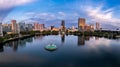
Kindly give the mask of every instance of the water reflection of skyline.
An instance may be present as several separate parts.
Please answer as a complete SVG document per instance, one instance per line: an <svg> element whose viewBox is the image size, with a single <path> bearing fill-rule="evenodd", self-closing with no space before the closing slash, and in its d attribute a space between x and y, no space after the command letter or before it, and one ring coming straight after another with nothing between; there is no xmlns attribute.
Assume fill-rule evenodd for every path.
<svg viewBox="0 0 120 67"><path fill-rule="evenodd" d="M0 52L4 52L4 49L2 44L0 47Z"/></svg>
<svg viewBox="0 0 120 67"><path fill-rule="evenodd" d="M25 47L27 42L28 43L29 43L33 42L33 38L27 38L22 40L12 41L10 42L5 44L4 46L6 47L10 47L14 50L12 51L17 51L18 49L18 47Z"/></svg>
<svg viewBox="0 0 120 67"><path fill-rule="evenodd" d="M39 36L35 36L34 39L36 40L37 39L41 40L45 37L41 35Z"/></svg>
<svg viewBox="0 0 120 67"><path fill-rule="evenodd" d="M65 35L63 35L65 34L61 35L61 43L64 44L65 40Z"/></svg>
<svg viewBox="0 0 120 67"><path fill-rule="evenodd" d="M5 44L4 46L7 47L11 47L13 51L17 51L18 49L18 47L26 47L26 43L32 43L33 41L33 37L29 38L28 38L20 40L20 39L15 41L11 41L11 42ZM39 40L43 39L44 36L35 36L34 39L39 39ZM4 50L3 46L4 45L0 46L0 52L4 52Z"/></svg>
<svg viewBox="0 0 120 67"><path fill-rule="evenodd" d="M91 37L92 38L94 37L86 36L78 36L78 46L82 46L85 45L85 41L89 41ZM99 40L99 37L95 37L95 40Z"/></svg>
<svg viewBox="0 0 120 67"><path fill-rule="evenodd" d="M5 47L9 47L12 48L13 51L17 51L19 49L19 47L23 47L23 48L26 47L26 43L32 43L34 40L44 40L44 38L45 36L35 36L35 37L27 38L27 39L23 39L23 40L11 41L11 42L7 43L4 45ZM75 39L75 41L77 41L77 44L78 46L83 46L86 45L86 42L92 42L92 44L93 44L93 42L96 42L94 44L98 44L98 43L101 43L101 41L102 39L98 37L91 37L91 36L74 36L77 37L77 40ZM67 39L69 36L66 36L66 35L60 35L61 39L60 39L62 44L64 44L66 40L69 40ZM3 46L0 46L0 52L4 52L4 47ZM111 41L110 39L104 39L104 40L108 40ZM94 46L94 45L91 45L91 46ZM93 40L91 41L91 40ZM92 41L94 41L92 42ZM71 39L72 39L72 38ZM74 39L73 39L74 40ZM53 43L54 43L54 42Z"/></svg>
<svg viewBox="0 0 120 67"><path fill-rule="evenodd" d="M85 40L84 36L78 36L78 46L85 45Z"/></svg>
<svg viewBox="0 0 120 67"><path fill-rule="evenodd" d="M113 60L115 57L115 63L118 60L120 60L119 58L120 54L119 52L120 50L120 40L116 40L104 38L105 37L99 38L100 37L83 36L79 36L67 35L69 36L63 35L58 36L54 35L49 35L51 36L38 36L25 39L16 41L14 41L7 43L3 46L0 46L0 59L1 64L6 63L4 64L9 66L8 67L12 65L14 66L15 64L18 65L24 64L29 66L34 65L38 65L42 66L42 64L50 66L54 62L56 62L56 66L54 67L57 67L57 65L64 64L65 61L66 62L71 63L71 62L75 64L84 63L85 65L90 63L88 61L92 62L96 64L98 63L92 59L96 59L101 63L102 61L103 65L106 61L109 62L110 60L111 64L110 62L111 65L114 61ZM52 42L53 43L59 47L56 51L50 52L45 50L44 47L51 42L52 39ZM61 44L63 41L64 45ZM65 59L66 60L61 60L61 59ZM91 66L93 65L95 64L91 64ZM8 64L10 63L11 65ZM55 38L53 39L51 38ZM81 45L82 43L82 47ZM49 65L48 63L49 61ZM63 63L61 63L62 61ZM78 65L77 67L79 67ZM66 59L67 58L69 59Z"/></svg>

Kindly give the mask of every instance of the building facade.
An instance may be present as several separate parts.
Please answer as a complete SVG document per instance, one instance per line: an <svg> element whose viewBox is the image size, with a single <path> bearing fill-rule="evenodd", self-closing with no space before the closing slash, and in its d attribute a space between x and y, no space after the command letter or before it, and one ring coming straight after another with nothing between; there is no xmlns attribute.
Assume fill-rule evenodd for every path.
<svg viewBox="0 0 120 67"><path fill-rule="evenodd" d="M96 26L96 30L100 30L100 25L97 21Z"/></svg>
<svg viewBox="0 0 120 67"><path fill-rule="evenodd" d="M17 24L16 20L12 20L11 22L12 26L12 32L14 33L18 33L19 32L18 28L18 24Z"/></svg>
<svg viewBox="0 0 120 67"><path fill-rule="evenodd" d="M4 24L2 25L3 29L3 32L7 32L5 33L10 32L12 31L12 25L10 24Z"/></svg>
<svg viewBox="0 0 120 67"><path fill-rule="evenodd" d="M18 23L20 31L21 32L22 30L22 32L26 31L25 22L22 22Z"/></svg>
<svg viewBox="0 0 120 67"><path fill-rule="evenodd" d="M34 31L43 31L45 27L45 25L44 24L34 23Z"/></svg>
<svg viewBox="0 0 120 67"><path fill-rule="evenodd" d="M86 19L84 18L79 18L78 21L78 30L81 31L85 31Z"/></svg>
<svg viewBox="0 0 120 67"><path fill-rule="evenodd" d="M90 24L90 30L93 31L94 31L94 24Z"/></svg>
<svg viewBox="0 0 120 67"><path fill-rule="evenodd" d="M31 24L26 24L25 28L26 26L26 31L32 31L33 29L33 25Z"/></svg>
<svg viewBox="0 0 120 67"><path fill-rule="evenodd" d="M63 32L67 31L66 30L65 24L65 20L62 20L61 23L60 31Z"/></svg>

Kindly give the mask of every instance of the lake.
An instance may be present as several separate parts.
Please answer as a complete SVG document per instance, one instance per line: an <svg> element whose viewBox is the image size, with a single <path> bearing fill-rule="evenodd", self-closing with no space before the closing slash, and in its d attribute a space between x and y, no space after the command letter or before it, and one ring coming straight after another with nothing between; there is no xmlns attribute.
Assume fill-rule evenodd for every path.
<svg viewBox="0 0 120 67"><path fill-rule="evenodd" d="M0 46L0 67L119 67L120 65L120 39L108 39L103 37L99 38L99 37L84 36L80 36L68 35L69 36L63 35L51 35L47 36L37 36L21 40L13 41L9 42L2 46ZM57 45L57 50L53 51L49 51L45 49L45 45L46 46L51 43Z"/></svg>

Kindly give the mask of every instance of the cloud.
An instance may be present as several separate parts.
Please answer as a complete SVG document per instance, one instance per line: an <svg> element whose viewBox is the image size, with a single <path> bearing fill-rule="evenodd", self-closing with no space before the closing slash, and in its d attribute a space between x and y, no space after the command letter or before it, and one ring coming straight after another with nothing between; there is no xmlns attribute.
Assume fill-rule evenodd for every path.
<svg viewBox="0 0 120 67"><path fill-rule="evenodd" d="M47 21L51 20L55 20L56 18L54 14L46 13L41 13L36 16L37 17L41 17L39 18L43 19Z"/></svg>
<svg viewBox="0 0 120 67"><path fill-rule="evenodd" d="M65 17L67 15L63 12L58 12L58 16L59 14L60 16Z"/></svg>
<svg viewBox="0 0 120 67"><path fill-rule="evenodd" d="M37 18L48 21L55 20L60 20L73 21L77 21L78 19L79 14L78 13L74 13L68 14L64 12L62 12L50 13L46 12L42 13L28 12L23 15L25 15L30 17L31 18Z"/></svg>
<svg viewBox="0 0 120 67"><path fill-rule="evenodd" d="M29 3L33 3L32 2L37 0L18 0L20 1L16 0L0 0L0 14L1 18L0 16L0 21L3 21L6 16L14 9L14 7L22 5Z"/></svg>
<svg viewBox="0 0 120 67"><path fill-rule="evenodd" d="M45 13L39 13L29 12L25 14L27 16L31 16L31 18L37 18L48 21L61 19L61 20L67 15L63 12L53 13L43 12Z"/></svg>
<svg viewBox="0 0 120 67"><path fill-rule="evenodd" d="M69 14L64 12L57 11L59 12L52 13L48 12L41 13L35 12L27 12L23 15L29 16L29 18L24 20L26 21L24 22L29 22L27 23L32 22L34 22L45 23L47 26L54 25L58 27L59 27L59 26L61 22L61 20L65 20L67 28L68 27L70 27L74 25L74 26L78 26L77 25L78 20L77 22L79 14L77 13L73 13ZM64 15L63 16L63 14L64 14ZM77 18L76 19L76 17L77 17Z"/></svg>
<svg viewBox="0 0 120 67"><path fill-rule="evenodd" d="M0 8L5 9L11 8L16 6L23 5L27 3L30 3L36 0L18 0L20 1L16 0L0 0Z"/></svg>
<svg viewBox="0 0 120 67"><path fill-rule="evenodd" d="M94 7L88 6L87 6L85 11L86 11L88 16L92 19L92 21L96 22L100 22L102 24L106 24L114 26L119 27L120 23L120 18L118 18L114 17L114 8L106 9L107 10L104 9L103 11L103 6Z"/></svg>
<svg viewBox="0 0 120 67"><path fill-rule="evenodd" d="M99 38L99 40L95 40L95 37L91 38L92 39L88 42L86 43L89 44L88 47L90 49L95 49L96 51L100 50L98 49L100 46L109 47L110 47L111 40L108 40L104 38Z"/></svg>

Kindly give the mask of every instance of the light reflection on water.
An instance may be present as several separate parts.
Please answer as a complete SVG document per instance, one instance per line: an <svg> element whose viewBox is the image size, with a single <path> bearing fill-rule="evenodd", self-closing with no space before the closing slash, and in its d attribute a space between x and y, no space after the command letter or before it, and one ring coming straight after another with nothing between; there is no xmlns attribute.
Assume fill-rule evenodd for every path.
<svg viewBox="0 0 120 67"><path fill-rule="evenodd" d="M67 35L69 36L61 35L52 35L50 36L37 36L29 38L22 40L14 41L7 43L3 46L0 46L0 66L4 66L9 67L17 66L21 67L22 66L27 67L25 66L36 67L34 66L43 67L50 66L52 65L54 67L82 67L80 66L89 67L107 67L120 66L120 39L111 39L95 37L85 36L79 36ZM44 47L51 43L56 44L58 48L56 51L51 52L44 49Z"/></svg>

